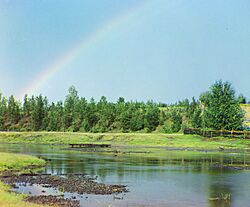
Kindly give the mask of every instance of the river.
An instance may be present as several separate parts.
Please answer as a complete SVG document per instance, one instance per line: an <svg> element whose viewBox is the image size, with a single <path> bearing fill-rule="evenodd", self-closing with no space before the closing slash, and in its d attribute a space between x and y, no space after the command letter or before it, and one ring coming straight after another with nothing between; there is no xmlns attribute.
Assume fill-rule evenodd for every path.
<svg viewBox="0 0 250 207"><path fill-rule="evenodd" d="M65 146L28 145L22 144L0 144L0 152L6 152L21 153L34 155L48 160L47 166L39 171L42 173L61 174L70 173L85 173L101 182L109 184L120 184L127 185L129 192L121 195L75 195L76 199L80 200L81 206L96 207L109 207L113 206L122 207L128 206L147 207L151 206L184 207L245 207L250 206L250 170L238 170L222 167L225 164L250 164L250 154L246 152L245 153L221 152L203 152L191 151L169 150L162 148L116 148L119 153L89 152L84 152L64 150ZM227 195L231 195L231 200L212 200L210 199ZM38 195L42 194L42 189L36 185L36 189L32 189L32 194ZM28 193L29 189L24 187L19 189L19 192ZM73 196L65 192L66 197Z"/></svg>

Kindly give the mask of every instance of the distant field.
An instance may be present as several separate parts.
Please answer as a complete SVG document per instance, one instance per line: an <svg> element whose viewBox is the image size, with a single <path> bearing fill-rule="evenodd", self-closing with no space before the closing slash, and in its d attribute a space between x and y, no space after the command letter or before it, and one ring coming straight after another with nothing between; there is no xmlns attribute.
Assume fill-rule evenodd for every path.
<svg viewBox="0 0 250 207"><path fill-rule="evenodd" d="M249 126L250 126L250 104L241 104L241 108L246 112L245 115L245 124Z"/></svg>
<svg viewBox="0 0 250 207"><path fill-rule="evenodd" d="M178 149L197 149L206 150L211 149L215 150L221 147L228 149L249 149L250 144L250 140L245 140L237 138L205 138L195 135L172 134L154 133L88 133L76 133L46 132L0 132L0 142L5 143L49 144L59 144L66 145L70 143L83 143L106 144L110 144L115 147L123 146L134 147L164 147Z"/></svg>

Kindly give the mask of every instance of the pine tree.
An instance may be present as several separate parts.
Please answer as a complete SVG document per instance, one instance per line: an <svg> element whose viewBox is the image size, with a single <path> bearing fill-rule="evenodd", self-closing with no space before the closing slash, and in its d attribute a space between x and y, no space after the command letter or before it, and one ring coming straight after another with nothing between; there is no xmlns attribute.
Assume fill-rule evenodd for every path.
<svg viewBox="0 0 250 207"><path fill-rule="evenodd" d="M68 91L68 96L67 94L66 99L64 103L64 126L65 130L67 130L74 131L73 122L76 117L75 109L77 104L79 100L78 92L77 91L74 86L71 86Z"/></svg>
<svg viewBox="0 0 250 207"><path fill-rule="evenodd" d="M0 92L0 130L6 130L6 122L8 110L7 104L7 100Z"/></svg>
<svg viewBox="0 0 250 207"><path fill-rule="evenodd" d="M35 105L33 106L32 115L32 128L34 131L38 131L43 129L43 124L45 116L45 105L44 100L42 96L43 95L39 95L39 96L35 98Z"/></svg>
<svg viewBox="0 0 250 207"><path fill-rule="evenodd" d="M8 116L7 114L8 120L8 129L13 130L17 129L15 125L19 122L20 118L20 106L19 104L15 99L13 95L12 94L9 98L8 103Z"/></svg>

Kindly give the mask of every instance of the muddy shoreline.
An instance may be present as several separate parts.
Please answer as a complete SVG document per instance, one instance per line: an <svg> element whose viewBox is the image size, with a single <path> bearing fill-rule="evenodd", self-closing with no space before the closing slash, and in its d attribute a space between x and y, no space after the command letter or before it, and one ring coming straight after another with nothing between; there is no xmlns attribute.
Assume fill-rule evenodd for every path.
<svg viewBox="0 0 250 207"><path fill-rule="evenodd" d="M0 176L0 181L1 181L9 185L14 189L20 188L19 187L20 182L24 186L28 186L39 185L46 188L53 188L58 189L62 192L62 196L55 196L51 195L45 196L46 195L34 196L29 196L24 200L26 201L39 204L54 205L65 207L80 207L80 201L73 199L64 198L64 192L75 193L81 195L85 194L104 195L117 195L121 193L125 193L128 192L127 186L121 185L110 185L98 182L94 179L87 176L83 174L66 174L58 176L45 174L22 174L18 175L7 171Z"/></svg>
<svg viewBox="0 0 250 207"><path fill-rule="evenodd" d="M67 199L57 196L30 196L26 198L23 200L32 203L43 205L45 204L47 205L65 207L80 207L80 201Z"/></svg>

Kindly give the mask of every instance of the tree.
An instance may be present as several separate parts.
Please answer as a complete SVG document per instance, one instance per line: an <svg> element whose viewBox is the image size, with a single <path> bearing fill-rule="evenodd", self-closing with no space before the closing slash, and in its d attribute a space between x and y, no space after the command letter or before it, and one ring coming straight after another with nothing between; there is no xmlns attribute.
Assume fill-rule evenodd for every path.
<svg viewBox="0 0 250 207"><path fill-rule="evenodd" d="M71 86L68 91L68 96L67 94L66 99L64 105L64 124L65 130L71 130L70 127L72 127L74 119L76 114L75 115L75 110L76 106L79 101L79 98L78 93L74 86Z"/></svg>
<svg viewBox="0 0 250 207"><path fill-rule="evenodd" d="M20 108L19 104L15 99L13 95L12 94L9 98L8 103L8 121L9 129L13 130L14 128L15 130L15 125L19 122L20 118Z"/></svg>
<svg viewBox="0 0 250 207"><path fill-rule="evenodd" d="M27 115L27 117L31 115L31 108L32 110L31 104L29 100L27 93L24 97L23 104L23 114L26 118Z"/></svg>
<svg viewBox="0 0 250 207"><path fill-rule="evenodd" d="M35 98L35 105L33 106L32 115L32 127L34 131L38 131L43 129L43 124L45 116L46 109L45 108L45 102L42 96L43 95L39 95L39 96Z"/></svg>
<svg viewBox="0 0 250 207"><path fill-rule="evenodd" d="M160 122L160 111L157 105L153 104L152 102L148 102L147 105L145 116L145 125L146 129L150 132L154 131L156 129Z"/></svg>
<svg viewBox="0 0 250 207"><path fill-rule="evenodd" d="M130 103L130 107L129 108L131 119L129 121L129 128L131 131L135 131L142 130L145 126L145 115L146 111L145 104L143 103Z"/></svg>
<svg viewBox="0 0 250 207"><path fill-rule="evenodd" d="M49 107L48 116L48 123L47 130L52 131L61 131L63 128L63 107L62 102L57 102L57 104L56 104L52 102L51 106Z"/></svg>
<svg viewBox="0 0 250 207"><path fill-rule="evenodd" d="M94 98L91 98L90 100L90 104L89 102L86 109L87 114L86 112L86 117L84 121L83 122L83 127L84 125L86 132L89 127L89 131L93 130L99 119L98 115L97 114L97 109L96 104Z"/></svg>
<svg viewBox="0 0 250 207"><path fill-rule="evenodd" d="M238 98L238 102L241 104L246 104L247 103L246 98L243 94L240 94Z"/></svg>
<svg viewBox="0 0 250 207"><path fill-rule="evenodd" d="M206 128L210 128L218 130L238 130L242 129L244 118L244 114L235 95L235 91L234 90L229 82L224 82L220 81L215 82L215 84L210 87L210 91L206 92L201 95L200 100L204 107L204 111L203 115L204 125Z"/></svg>
<svg viewBox="0 0 250 207"><path fill-rule="evenodd" d="M88 127L87 125L83 124L83 121L86 116L87 106L87 100L85 98L81 98L76 104L74 110L73 124L73 131L80 131L78 130L85 131L89 131ZM88 130L86 130L87 128Z"/></svg>
<svg viewBox="0 0 250 207"><path fill-rule="evenodd" d="M34 107L32 102L33 100L34 102L34 97L32 101L31 102L31 99L27 96L29 95L25 95L23 100L22 111L22 117L20 122L21 128L22 126L21 130L30 131L32 130L32 115L31 117L32 111L32 107Z"/></svg>
<svg viewBox="0 0 250 207"><path fill-rule="evenodd" d="M202 125L202 111L200 102L195 100L195 98L193 97L191 102L187 104L186 109L186 115L188 118L190 122L191 127L198 128L200 128Z"/></svg>
<svg viewBox="0 0 250 207"><path fill-rule="evenodd" d="M172 118L171 131L173 133L179 132L181 130L182 122L182 116L181 111L180 109L177 109L173 110L171 117Z"/></svg>
<svg viewBox="0 0 250 207"><path fill-rule="evenodd" d="M113 125L115 118L115 109L114 104L108 102L106 98L107 97L102 96L100 100L96 105L96 114L98 118L98 121L95 126L93 131L96 132L106 132L110 130L112 125Z"/></svg>
<svg viewBox="0 0 250 207"><path fill-rule="evenodd" d="M5 128L7 116L8 111L7 104L7 100L0 92L0 130L6 130L6 126Z"/></svg>

